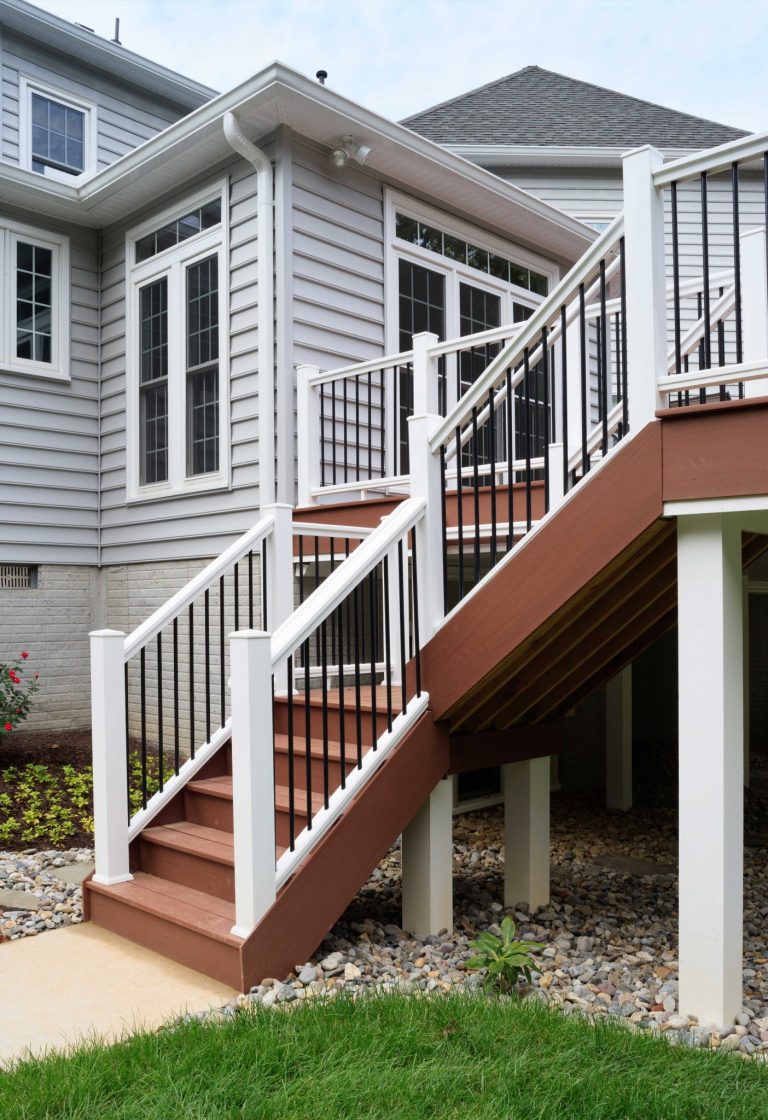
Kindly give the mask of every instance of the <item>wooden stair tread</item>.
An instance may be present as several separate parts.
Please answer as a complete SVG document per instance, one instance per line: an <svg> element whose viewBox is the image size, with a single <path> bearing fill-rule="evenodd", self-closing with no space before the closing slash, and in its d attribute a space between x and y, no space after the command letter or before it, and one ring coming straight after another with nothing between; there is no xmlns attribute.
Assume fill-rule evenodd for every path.
<svg viewBox="0 0 768 1120"><path fill-rule="evenodd" d="M235 921L235 905L190 887L141 872L136 872L133 881L107 886L91 881L88 889L117 899L136 909L228 944L235 948L240 948L242 940L230 933Z"/></svg>
<svg viewBox="0 0 768 1120"><path fill-rule="evenodd" d="M360 710L371 712L373 705L372 688L368 685L361 686ZM386 712L387 695L386 687L379 685L376 689L376 707L379 714ZM344 705L346 710L352 712L356 707L354 686L344 687ZM393 716L400 711L402 700L402 688L393 685L391 691ZM340 707L339 689L328 689L327 696L328 707L338 711ZM310 698L309 707L322 707L323 701L321 689L312 687L309 694ZM294 697L294 708L297 712L305 707L304 692L297 692ZM286 695L276 695L275 702L287 706L288 699ZM364 672L362 665L360 670Z"/></svg>
<svg viewBox="0 0 768 1120"><path fill-rule="evenodd" d="M158 843L163 843L169 846L176 846L176 839L164 834L163 830L174 830L184 837L189 836L193 842L211 843L215 844L223 841L231 853L233 844L232 834L183 821L174 824L145 829L141 836ZM211 793L215 796L232 801L232 777L227 775L188 783L187 788L194 788L196 792ZM275 805L277 810L287 812L289 808L289 788L278 784L275 788ZM303 788L296 788L294 799L295 810L298 815L305 816L306 802L306 795ZM323 807L324 802L322 792L315 789L312 793L313 814ZM336 775L332 775L333 779L329 793L334 792Z"/></svg>
<svg viewBox="0 0 768 1120"><path fill-rule="evenodd" d="M146 828L141 834L141 840L161 846L176 849L198 857L233 866L234 862L233 845L233 834L183 820L167 824Z"/></svg>

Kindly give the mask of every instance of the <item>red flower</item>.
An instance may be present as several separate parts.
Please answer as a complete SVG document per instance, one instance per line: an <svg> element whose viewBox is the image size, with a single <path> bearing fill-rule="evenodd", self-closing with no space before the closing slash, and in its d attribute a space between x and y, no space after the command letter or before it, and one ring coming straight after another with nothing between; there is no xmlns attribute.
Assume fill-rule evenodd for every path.
<svg viewBox="0 0 768 1120"><path fill-rule="evenodd" d="M10 722L6 722L4 726L4 731L8 732L12 731L12 725Z"/></svg>
<svg viewBox="0 0 768 1120"><path fill-rule="evenodd" d="M39 672L36 672L34 675L34 679L37 680L38 680L40 676Z"/></svg>
<svg viewBox="0 0 768 1120"><path fill-rule="evenodd" d="M9 676L12 682L16 684L20 683L20 679L17 675L14 670L10 669L9 672Z"/></svg>
<svg viewBox="0 0 768 1120"><path fill-rule="evenodd" d="M21 651L21 658L25 660L27 659L29 655L29 651L23 650L25 651Z"/></svg>

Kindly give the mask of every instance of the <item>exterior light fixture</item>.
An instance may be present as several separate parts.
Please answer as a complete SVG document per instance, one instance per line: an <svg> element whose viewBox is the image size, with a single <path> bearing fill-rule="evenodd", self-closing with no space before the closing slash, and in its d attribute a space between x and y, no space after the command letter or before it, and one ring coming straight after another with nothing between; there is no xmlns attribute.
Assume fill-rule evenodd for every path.
<svg viewBox="0 0 768 1120"><path fill-rule="evenodd" d="M355 141L350 135L342 136L341 144L334 147L331 152L329 157L332 164L339 168L345 167L351 159L361 165L365 164L371 154L372 149L369 145Z"/></svg>

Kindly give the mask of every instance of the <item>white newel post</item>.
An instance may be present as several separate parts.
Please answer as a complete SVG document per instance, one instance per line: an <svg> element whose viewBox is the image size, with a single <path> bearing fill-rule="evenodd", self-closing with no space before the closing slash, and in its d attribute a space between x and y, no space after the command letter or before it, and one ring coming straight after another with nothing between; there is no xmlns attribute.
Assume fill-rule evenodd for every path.
<svg viewBox="0 0 768 1120"><path fill-rule="evenodd" d="M232 758L235 904L235 922L232 933L244 938L249 935L275 900L276 892L275 808L274 787L271 637L267 632L247 630L230 634L231 666Z"/></svg>
<svg viewBox="0 0 768 1120"><path fill-rule="evenodd" d="M768 360L768 280L766 260L766 232L764 226L741 233L740 240L743 358L744 362ZM745 397L768 396L768 379L762 378L744 382Z"/></svg>
<svg viewBox="0 0 768 1120"><path fill-rule="evenodd" d="M732 1023L742 1006L743 892L743 734L741 530L738 522L724 514L678 516L679 795L679 1009L682 1014L696 1014L701 1022Z"/></svg>
<svg viewBox="0 0 768 1120"><path fill-rule="evenodd" d="M606 775L606 807L626 811L631 809L633 792L632 785L633 746L632 733L632 667L628 666L608 682L605 689Z"/></svg>
<svg viewBox="0 0 768 1120"><path fill-rule="evenodd" d="M300 507L312 504L312 491L321 486L321 460L323 452L322 439L322 424L319 389L313 385L311 379L319 374L319 368L311 365L299 365L296 372L297 382L297 500Z"/></svg>
<svg viewBox="0 0 768 1120"><path fill-rule="evenodd" d="M429 349L437 345L439 341L437 334L427 332L421 332L413 336L413 412L416 416L428 414L435 415L439 414L439 397L438 360L429 356Z"/></svg>
<svg viewBox="0 0 768 1120"><path fill-rule="evenodd" d="M95 866L94 881L107 886L133 879L129 871L127 751L125 717L125 680L124 633L111 630L103 630L90 633L94 824L95 842Z"/></svg>
<svg viewBox="0 0 768 1120"><path fill-rule="evenodd" d="M532 910L548 903L550 898L550 807L551 765L549 756L504 765L502 769L505 812L504 835L505 850L504 863L504 903L507 908L523 901Z"/></svg>
<svg viewBox="0 0 768 1120"><path fill-rule="evenodd" d="M263 514L273 514L274 522L272 531L266 539L267 584L266 625L270 632L274 631L293 613L294 607L293 508L288 504L276 503L264 507ZM287 689L287 666L283 665L275 672L275 690L284 693Z"/></svg>
<svg viewBox="0 0 768 1120"><path fill-rule="evenodd" d="M426 498L426 511L414 529L419 563L418 576L418 603L420 640L422 645L429 641L444 616L443 582L441 465L439 455L431 453L430 438L441 423L439 415L413 415L409 420L410 491L412 496Z"/></svg>
<svg viewBox="0 0 768 1120"><path fill-rule="evenodd" d="M623 158L623 178L626 260L627 346L628 403L629 427L634 434L654 419L656 410L664 405L658 390L658 379L667 375L666 288L663 199L653 182L653 172L663 164L662 154L648 145L627 153Z"/></svg>

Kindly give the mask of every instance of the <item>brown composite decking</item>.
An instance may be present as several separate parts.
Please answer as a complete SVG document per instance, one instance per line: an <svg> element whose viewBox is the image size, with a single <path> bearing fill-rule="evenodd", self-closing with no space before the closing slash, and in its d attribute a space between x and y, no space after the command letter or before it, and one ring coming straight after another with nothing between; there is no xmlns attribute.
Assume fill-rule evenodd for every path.
<svg viewBox="0 0 768 1120"><path fill-rule="evenodd" d="M422 681L431 706L295 871L254 933L243 943L233 937L231 837L231 784L227 748L220 751L203 774L161 814L134 846L137 875L133 883L107 888L89 884L90 915L101 924L244 990L266 975L282 975L309 956L441 777L448 773L554 751L560 742L557 717L604 683L676 621L676 537L674 523L663 518L664 501L768 494L768 399L764 400L665 411L634 438L626 440L546 524L540 525L448 619L422 651ZM297 510L296 520L324 524L376 525L397 499ZM310 765L317 767L322 714L316 692L311 698ZM275 709L277 774L285 751L287 702L278 698ZM766 549L768 538L744 534L745 565ZM340 768L338 693L328 699L336 713L329 756ZM285 791L277 780L278 852L284 843ZM345 734L351 743L354 690L344 689ZM377 689L376 707L384 711L385 690ZM147 873L160 865L173 881Z"/></svg>

